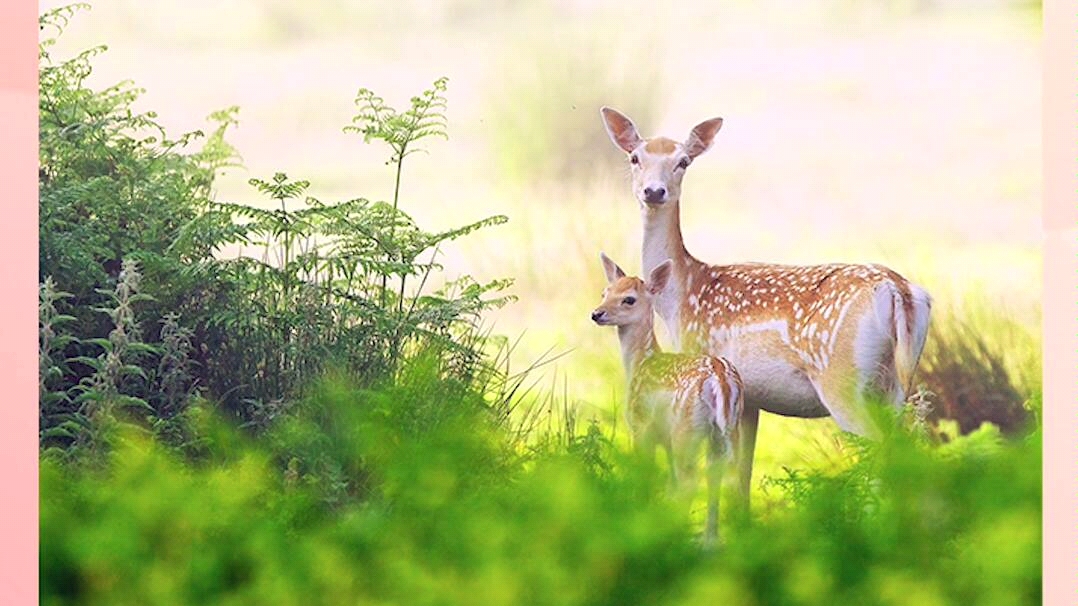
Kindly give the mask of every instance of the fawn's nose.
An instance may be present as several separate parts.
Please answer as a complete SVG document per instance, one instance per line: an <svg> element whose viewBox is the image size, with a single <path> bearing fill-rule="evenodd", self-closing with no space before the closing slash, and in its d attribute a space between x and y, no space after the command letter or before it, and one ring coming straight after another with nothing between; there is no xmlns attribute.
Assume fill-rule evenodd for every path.
<svg viewBox="0 0 1078 606"><path fill-rule="evenodd" d="M646 202L655 204L664 202L667 192L664 186L650 187L644 187L643 193Z"/></svg>
<svg viewBox="0 0 1078 606"><path fill-rule="evenodd" d="M591 319L596 322L598 322L605 316L605 312L601 310L596 310L591 313Z"/></svg>

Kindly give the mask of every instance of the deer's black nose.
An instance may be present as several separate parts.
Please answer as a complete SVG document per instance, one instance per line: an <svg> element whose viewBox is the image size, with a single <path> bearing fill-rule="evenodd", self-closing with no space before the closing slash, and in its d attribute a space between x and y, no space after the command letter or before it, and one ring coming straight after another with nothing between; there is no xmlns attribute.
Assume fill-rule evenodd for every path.
<svg viewBox="0 0 1078 606"><path fill-rule="evenodd" d="M601 310L596 310L591 313L591 319L596 322L603 318L605 312Z"/></svg>
<svg viewBox="0 0 1078 606"><path fill-rule="evenodd" d="M643 191L645 200L650 203L659 203L665 200L666 193L666 189L662 186L655 188L645 187Z"/></svg>

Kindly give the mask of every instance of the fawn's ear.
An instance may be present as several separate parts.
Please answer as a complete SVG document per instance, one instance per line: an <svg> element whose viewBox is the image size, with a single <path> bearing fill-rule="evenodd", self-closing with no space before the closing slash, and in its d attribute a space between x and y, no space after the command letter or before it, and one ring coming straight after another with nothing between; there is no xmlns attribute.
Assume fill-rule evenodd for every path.
<svg viewBox="0 0 1078 606"><path fill-rule="evenodd" d="M651 294L656 295L662 292L666 287L672 274L672 260L667 259L652 270L647 280L646 287Z"/></svg>
<svg viewBox="0 0 1078 606"><path fill-rule="evenodd" d="M607 132L613 142L626 153L630 153L642 143L642 139L632 121L625 115L609 107L603 106L600 111Z"/></svg>
<svg viewBox="0 0 1078 606"><path fill-rule="evenodd" d="M695 158L709 149L715 136L721 127L723 122L723 118L713 118L700 123L694 127L684 145L686 152L691 158Z"/></svg>
<svg viewBox="0 0 1078 606"><path fill-rule="evenodd" d="M625 277L625 272L613 261L603 253L601 251L600 255L603 266L608 282L608 283L612 283L620 278Z"/></svg>

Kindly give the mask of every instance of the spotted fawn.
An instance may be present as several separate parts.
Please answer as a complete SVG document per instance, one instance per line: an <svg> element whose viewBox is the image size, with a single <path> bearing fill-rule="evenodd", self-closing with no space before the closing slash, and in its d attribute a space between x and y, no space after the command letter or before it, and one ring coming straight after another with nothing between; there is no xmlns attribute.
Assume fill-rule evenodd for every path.
<svg viewBox="0 0 1078 606"><path fill-rule="evenodd" d="M627 419L635 446L648 454L653 454L657 445L665 449L670 460L674 485L682 489L695 485L690 479L696 466L700 445L707 444L708 510L704 540L710 544L718 538L719 493L724 470L738 450L738 424L743 410L743 385L737 369L726 359L705 354L691 355L662 352L654 334L653 300L667 287L673 265L669 260L652 269L646 282L637 277L628 277L610 258L600 254L608 282L601 304L590 314L596 325L616 325L628 384Z"/></svg>

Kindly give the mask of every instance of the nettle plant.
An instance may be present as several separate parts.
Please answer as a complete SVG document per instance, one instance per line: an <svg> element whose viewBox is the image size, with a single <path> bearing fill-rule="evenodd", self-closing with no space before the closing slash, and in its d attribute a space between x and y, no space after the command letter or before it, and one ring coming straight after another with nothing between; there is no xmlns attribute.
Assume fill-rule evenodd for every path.
<svg viewBox="0 0 1078 606"><path fill-rule="evenodd" d="M42 450L74 451L83 446L96 449L109 418L119 413L141 415L150 428L181 440L182 415L195 392L198 376L189 356L193 349L191 328L198 318L174 314L195 288L179 279L182 265L171 250L183 226L200 215L211 195L214 173L233 162L234 152L224 140L225 130L233 123L234 108L210 116L219 126L209 136L197 130L170 138L153 113L133 108L142 91L127 80L100 90L89 87L93 58L107 49L100 45L68 58L53 57L50 52L71 18L88 5L76 4L44 12L39 18L39 222L40 336L39 433ZM198 152L189 149L200 138L204 144Z"/></svg>
<svg viewBox="0 0 1078 606"><path fill-rule="evenodd" d="M355 101L360 110L346 131L363 134L365 141L383 140L392 150L388 163L396 168L393 201L373 201L362 198L327 204L307 194L311 183L278 173L270 180L250 179L250 184L273 202L269 208L213 202L208 212L188 226L176 247L207 246L214 250L240 244L245 252L221 263L240 292L231 298L236 304L216 311L209 323L223 330L213 370L221 375L210 381L239 401L244 418L256 425L266 425L283 410L283 403L331 361L364 378L392 376L402 358L426 346L438 346L449 363L461 355L474 363L456 366L472 368L480 349L468 335L475 333L482 311L508 303L513 297L504 293L511 280L497 280L482 284L466 275L431 289L432 279L445 269L437 262L440 245L486 227L506 222L501 214L443 232L425 232L400 206L400 186L405 160L421 148L418 144L429 137L446 137L445 99L446 79L440 79L420 95L412 98L407 110L397 111L367 89L360 90ZM245 369L246 384L225 384L237 377L236 368Z"/></svg>
<svg viewBox="0 0 1078 606"><path fill-rule="evenodd" d="M79 337L70 333L70 325L77 319L60 311L74 296L57 289L50 276L39 287L39 442L42 450L55 452L101 454L110 440L110 433L118 419L144 418L146 428L173 445L181 445L187 437L182 415L197 392L197 380L193 375L189 358L191 330L180 325L178 315L171 313L161 319L161 343L146 343L143 328L137 317L140 308L154 299L140 291L141 274L137 263L131 259L124 259L114 288L98 290L105 302L91 311L106 317L110 328L106 337Z"/></svg>

